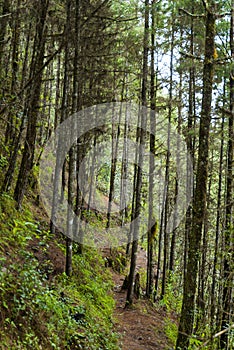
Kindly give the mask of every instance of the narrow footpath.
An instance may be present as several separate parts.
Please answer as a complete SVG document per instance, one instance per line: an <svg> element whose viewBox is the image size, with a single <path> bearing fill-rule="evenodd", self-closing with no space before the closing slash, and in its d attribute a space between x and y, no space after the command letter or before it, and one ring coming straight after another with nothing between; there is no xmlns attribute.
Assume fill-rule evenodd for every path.
<svg viewBox="0 0 234 350"><path fill-rule="evenodd" d="M160 350L173 349L173 347L165 333L165 320L167 317L167 313L161 308L157 308L148 301L143 298L136 300L131 308L125 308L126 295L126 291L121 290L125 276L117 273L113 271L113 278L115 286L114 289L114 296L116 303L115 313L114 313L116 324L116 330L120 333L121 337L120 343L122 350ZM144 250L139 250L137 261L137 268L138 272L142 268L146 269L146 255Z"/></svg>

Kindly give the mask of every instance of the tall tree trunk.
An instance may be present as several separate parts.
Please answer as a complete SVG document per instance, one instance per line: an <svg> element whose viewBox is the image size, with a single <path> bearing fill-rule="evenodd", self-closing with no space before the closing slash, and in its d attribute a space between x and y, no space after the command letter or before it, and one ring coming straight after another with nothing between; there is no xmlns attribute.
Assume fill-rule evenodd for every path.
<svg viewBox="0 0 234 350"><path fill-rule="evenodd" d="M169 95L168 118L168 124L167 147L166 163L165 178L165 197L164 226L163 224L164 230L164 236L163 259L163 263L162 282L161 299L165 296L168 268L169 246L169 233L167 230L167 225L169 205L169 190L170 172L171 152L170 147L171 149L171 127L172 109L173 87L173 70L174 48L175 35L174 16L174 8L173 8L171 28L171 37L170 50L171 48L170 57L170 72L169 91Z"/></svg>
<svg viewBox="0 0 234 350"><path fill-rule="evenodd" d="M196 134L195 130L196 126L196 114L197 110L196 99L196 78L197 70L194 57L196 36L194 19L195 18L191 17L190 34L190 53L193 58L191 59L192 63L189 69L189 99L188 122L188 134L187 138L188 148L191 154L194 161L195 163L195 152ZM194 13L194 2L191 6L191 12Z"/></svg>
<svg viewBox="0 0 234 350"><path fill-rule="evenodd" d="M121 184L120 197L121 217L121 225L123 226L127 217L128 213L127 202L127 185L126 183L128 175L128 131L129 127L128 112L126 108L125 114L124 129L123 140L124 138L123 147L122 157L121 170ZM126 253L128 256L129 252L130 251L128 251L130 243L128 241L127 246ZM125 81L124 84L125 86Z"/></svg>
<svg viewBox="0 0 234 350"><path fill-rule="evenodd" d="M193 140L192 131L195 131L195 113L196 109L195 102L195 66L194 61L192 65L189 70L189 99L188 118L187 129L188 127L187 136L187 146L188 150L192 157L194 162L194 147L195 143ZM183 256L184 263L183 276L185 280L187 268L188 243L188 238L190 234L191 230L192 216L192 207L190 203L186 212L185 230L184 243L184 258ZM192 16L191 20L190 33L190 53L193 57L194 53L194 20ZM187 191L192 188L193 184L191 183L190 168L187 171ZM192 14L194 11L194 7L192 4ZM194 168L194 163L193 166Z"/></svg>
<svg viewBox="0 0 234 350"><path fill-rule="evenodd" d="M217 203L216 221L215 234L215 246L214 253L213 270L212 274L211 295L211 310L210 321L212 332L214 334L217 329L218 324L215 321L216 306L217 304L216 299L217 271L218 255L220 236L220 225L221 213L222 179L223 164L224 146L224 127L225 117L223 112L222 118L220 138L221 138L220 152L219 167L219 175L218 184ZM224 79L223 88L223 107L225 107L226 87L226 79Z"/></svg>
<svg viewBox="0 0 234 350"><path fill-rule="evenodd" d="M54 126L54 130L56 130L56 129L59 124L59 108L58 108L61 98L61 63L62 65L61 58L61 53L59 53L58 56L57 65L56 70L57 68L57 73L56 80L57 78L56 85L56 90L55 107L55 117Z"/></svg>
<svg viewBox="0 0 234 350"><path fill-rule="evenodd" d="M198 264L200 257L200 248L202 232L202 228L206 209L206 197L207 189L208 167L209 143L209 135L211 116L211 108L214 66L214 57L215 47L214 43L215 33L215 24L216 16L214 12L214 5L212 1L208 9L206 7L206 28L205 51L205 55L203 73L203 88L202 107L200 123L198 161L196 178L195 201L194 199L192 226L191 233L189 237L189 245L188 254L187 271L184 282L184 290L181 315L176 346L177 350L183 350L188 349L193 329L195 310L195 298L197 287Z"/></svg>
<svg viewBox="0 0 234 350"><path fill-rule="evenodd" d="M160 225L158 241L158 249L157 266L157 270L155 282L154 301L156 301L156 299L158 296L159 282L161 275L161 265L162 247L163 228L164 216L164 203L162 206L162 210L160 220ZM163 196L163 204L165 201L165 193L166 189L164 187Z"/></svg>
<svg viewBox="0 0 234 350"><path fill-rule="evenodd" d="M25 119L25 114L24 114L21 121L20 129L18 134L15 138L13 142L13 150L10 157L9 164L7 171L5 175L1 190L2 192L6 192L10 191L14 173L17 160L17 157L18 153L21 143L21 139L24 127Z"/></svg>
<svg viewBox="0 0 234 350"><path fill-rule="evenodd" d="M27 113L28 120L27 121L27 130L22 160L18 177L14 193L14 198L17 203L17 207L20 208L28 182L28 176L31 169L33 165L35 145L37 129L37 120L38 112L37 108L39 99L40 101L40 96L42 77L42 72L38 73L41 69L44 59L45 46L46 38L46 20L47 12L49 4L49 0L41 0L40 4L40 8L38 10L38 19L35 38L34 47L34 53L35 55L32 61L32 76L35 76L35 78L31 88L31 96L29 105Z"/></svg>
<svg viewBox="0 0 234 350"><path fill-rule="evenodd" d="M17 76L18 72L19 50L19 44L20 34L19 36L20 30L19 20L20 4L21 0L17 0L17 8L15 9L14 22L13 36L12 41L12 46L11 67L12 74L11 79L11 87L10 92L11 96L13 96L17 94ZM9 108L7 125L5 137L5 143L9 143L9 145L16 135L14 121L14 111L10 108Z"/></svg>
<svg viewBox="0 0 234 350"><path fill-rule="evenodd" d="M137 219L139 217L141 209L141 197L142 177L143 155L144 157L142 148L144 148L145 142L146 119L146 115L145 109L140 109L141 124L140 125L141 128L140 133L140 149L138 161L139 166L137 170L136 189L135 210L134 214L134 218L136 223L133 228L133 239L132 248L130 269L129 278L129 284L127 293L126 306L131 305L133 301L133 290L135 275L136 263L138 246L139 232L139 223ZM142 104L145 108L147 105L147 86L148 64L148 42L149 18L149 0L145 0L145 22L144 41L143 64L142 92L141 95Z"/></svg>
<svg viewBox="0 0 234 350"><path fill-rule="evenodd" d="M67 213L67 230L66 253L66 273L69 277L72 273L72 255L73 235L77 233L73 231L77 229L76 225L76 221L73 217L75 200L75 193L74 186L76 179L76 159L77 155L74 153L77 149L76 145L73 144L70 149L69 154L69 162L68 185L68 205L69 207ZM80 26L80 1L76 0L75 3L75 49L73 63L73 81L72 104L72 114L77 113L78 103L78 93L79 89L78 84L78 74L79 46L80 42L79 38ZM68 21L71 14L71 0L68 0ZM70 130L72 139L77 131L76 129L74 130Z"/></svg>
<svg viewBox="0 0 234 350"><path fill-rule="evenodd" d="M136 148L135 155L134 171L133 186L133 192L131 204L131 220L130 229L128 235L128 242L126 248L126 255L128 256L130 253L131 243L130 243L133 236L134 226L132 222L134 221L136 204L136 192L137 174L138 170L137 166L138 158L138 153ZM138 144L140 141L140 133L138 128L137 127L136 134L136 143ZM140 123L140 113L138 113L138 118L137 125L141 124Z"/></svg>
<svg viewBox="0 0 234 350"><path fill-rule="evenodd" d="M233 230L233 221L232 217L233 209L233 168L234 158L233 154L234 148L234 70L232 69L230 73L230 112L229 116L228 137L227 167L226 201L225 235L225 246L224 269L224 278L223 301L223 305L222 326L223 330L229 326L233 311L231 307L232 300L233 286L233 263L234 259L233 246L234 237ZM232 0L231 22L230 29L230 38L231 56L234 60L234 0ZM221 349L229 349L229 332L226 332L221 335Z"/></svg>
<svg viewBox="0 0 234 350"><path fill-rule="evenodd" d="M148 219L148 226L147 249L147 276L146 291L146 295L149 299L152 295L153 289L153 247L154 245L156 224L154 222L155 218L153 216L154 190L154 180L155 162L154 158L155 150L155 128L156 120L155 106L156 102L155 81L155 1L153 0L151 4L151 48L150 52L151 58L151 67L150 96L151 101L150 104L151 109L150 114L150 148L149 171L149 192L148 196L149 200Z"/></svg>
<svg viewBox="0 0 234 350"><path fill-rule="evenodd" d="M209 224L209 215L211 196L211 185L213 180L212 176L213 174L213 170L214 156L212 151L211 159L209 163L210 173L207 194L207 204L204 217L203 233L201 251L201 257L199 269L198 282L198 292L196 304L197 304L198 314L196 322L195 330L202 328L205 324L202 322L206 322L206 314L207 310L205 302L205 291L207 276L206 272L207 268L206 269L207 263L208 240Z"/></svg>
<svg viewBox="0 0 234 350"><path fill-rule="evenodd" d="M53 196L51 214L50 225L50 229L51 233L55 234L55 227L54 223L56 216L58 201L62 202L63 200L65 184L65 176L66 160L59 159L61 158L61 149L63 140L59 140L57 147L56 154L56 163L54 172L53 189ZM67 12L65 36L66 36L66 42L64 50L64 63L63 84L63 88L61 104L61 112L60 125L67 118L68 110L68 101L69 79L69 63L70 57L69 50L70 44L69 46L70 24L70 10L68 2L67 4ZM62 172L62 189L58 188L60 172L61 162L64 161ZM61 190L61 198L59 198L59 193Z"/></svg>
<svg viewBox="0 0 234 350"><path fill-rule="evenodd" d="M111 215L112 203L114 196L114 190L116 173L117 159L119 144L120 130L120 126L118 123L117 130L115 130L116 126L113 122L112 127L112 156L111 163L110 182L108 203L107 214L107 220L106 229L110 228L111 219ZM119 123L121 123L121 111L120 109L119 118Z"/></svg>
<svg viewBox="0 0 234 350"><path fill-rule="evenodd" d="M0 79L3 79L3 67L5 68L2 61L3 60L4 48L6 41L5 42L5 37L7 29L7 25L10 17L10 1L8 0L4 0L2 3L1 15L2 17L0 21Z"/></svg>
<svg viewBox="0 0 234 350"><path fill-rule="evenodd" d="M27 104L25 101L25 99L23 95L22 104L22 105L24 105L23 117L22 115L20 127L17 137L16 135L13 140L11 158L10 156L9 165L7 171L5 175L1 191L10 191L12 184L13 179L15 170L17 163L17 159L19 148L20 150L22 136L24 128L25 120L27 112ZM21 75L22 79L21 80L20 89L21 91L25 83L28 62L31 33L31 29L32 27L31 23L30 23L27 34L25 52L22 70Z"/></svg>
<svg viewBox="0 0 234 350"><path fill-rule="evenodd" d="M175 258L176 244L176 233L177 231L176 222L178 214L178 203L177 205L178 190L179 182L178 169L180 169L180 140L178 137L177 142L177 148L176 155L177 153L176 166L177 167L176 172L175 186L174 195L174 209L173 222L174 222L172 234L171 239L170 254L169 267L169 271L172 272L174 271ZM179 84L178 109L178 114L177 131L179 135L181 134L182 120L182 91L183 73L181 69L180 72ZM180 35L180 39L182 43L183 34L183 31L181 28Z"/></svg>

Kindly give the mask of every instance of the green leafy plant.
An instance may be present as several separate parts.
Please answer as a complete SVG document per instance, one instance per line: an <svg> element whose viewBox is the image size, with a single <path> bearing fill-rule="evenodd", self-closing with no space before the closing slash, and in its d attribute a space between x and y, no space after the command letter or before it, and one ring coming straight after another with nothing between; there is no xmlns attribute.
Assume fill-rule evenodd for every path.
<svg viewBox="0 0 234 350"><path fill-rule="evenodd" d="M53 269L53 263L50 259L49 251L52 244L64 252L64 245L57 243L48 231L39 228L38 223L33 220L28 209L18 213L14 208L14 202L10 196L3 194L0 204L0 247L2 254L0 261L0 311L1 315L0 326L1 349L33 349L37 350L46 349L103 349L118 350L118 338L113 328L112 317L114 302L111 292L112 284L108 269L103 269L104 261L99 251L89 248L85 249L83 256L75 255L73 261L73 275L70 279L64 274L58 274L48 281L48 269Z"/></svg>
<svg viewBox="0 0 234 350"><path fill-rule="evenodd" d="M163 298L160 302L160 305L166 307L167 311L174 311L178 313L180 312L182 303L182 297L177 291L174 286L176 285L176 275L172 275L172 273L170 277L170 282L167 283L166 290L165 294Z"/></svg>
<svg viewBox="0 0 234 350"><path fill-rule="evenodd" d="M169 318L168 318L166 319L165 320L165 333L172 343L174 346L176 343L178 331L178 328L176 324Z"/></svg>
<svg viewBox="0 0 234 350"><path fill-rule="evenodd" d="M0 167L1 169L6 167L8 165L8 161L6 157L2 155L0 155Z"/></svg>

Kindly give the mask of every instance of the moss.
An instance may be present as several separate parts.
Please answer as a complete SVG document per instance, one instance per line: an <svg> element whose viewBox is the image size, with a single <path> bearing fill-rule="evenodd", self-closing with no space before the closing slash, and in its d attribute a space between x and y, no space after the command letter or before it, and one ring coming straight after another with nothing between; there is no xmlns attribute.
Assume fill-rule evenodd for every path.
<svg viewBox="0 0 234 350"><path fill-rule="evenodd" d="M41 228L40 223L35 221L27 208L21 212L14 210L14 202L10 196L2 194L0 204L0 248L1 252L0 267L0 297L1 301L0 310L0 327L1 349L91 349L106 349L114 350L118 349L117 336L113 329L112 316L114 307L111 279L107 269L103 269L104 263L99 251L91 249L85 249L83 255L74 255L73 262L73 275L70 279L61 271L61 267L64 263L64 249L45 228Z"/></svg>

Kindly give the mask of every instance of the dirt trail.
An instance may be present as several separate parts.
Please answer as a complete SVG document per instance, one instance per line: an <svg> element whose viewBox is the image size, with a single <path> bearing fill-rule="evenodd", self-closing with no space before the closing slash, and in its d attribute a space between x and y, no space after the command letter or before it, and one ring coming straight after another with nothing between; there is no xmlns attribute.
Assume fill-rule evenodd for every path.
<svg viewBox="0 0 234 350"><path fill-rule="evenodd" d="M114 295L116 302L115 317L117 330L121 335L121 342L122 350L155 350L172 349L170 342L166 336L164 330L165 325L164 320L166 316L166 312L162 310L158 311L148 301L143 299L134 301L134 307L125 309L126 291L120 291L124 280L124 276L113 272L113 279L115 284ZM139 250L137 261L137 271L141 268L146 268L146 261L147 263L146 255L144 250Z"/></svg>

